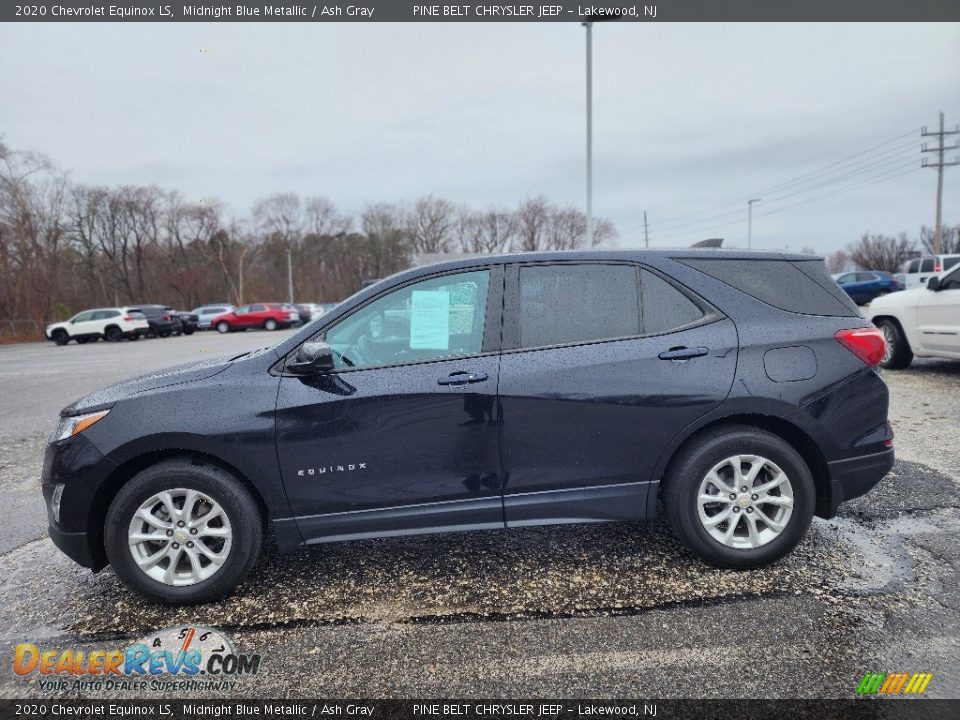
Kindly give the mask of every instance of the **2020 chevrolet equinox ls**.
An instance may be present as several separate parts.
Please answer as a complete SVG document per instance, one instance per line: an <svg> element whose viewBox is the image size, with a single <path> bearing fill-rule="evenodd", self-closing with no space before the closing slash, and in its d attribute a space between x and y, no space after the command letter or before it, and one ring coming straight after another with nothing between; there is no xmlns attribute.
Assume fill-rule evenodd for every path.
<svg viewBox="0 0 960 720"><path fill-rule="evenodd" d="M97 571L109 564L130 588L151 600L169 603L202 602L225 595L241 582L259 555L263 531L271 526L281 551L321 542L421 533L575 522L643 520L652 516L660 497L676 536L696 555L719 568L753 568L777 561L801 541L814 515L831 517L840 503L872 489L894 463L887 388L874 368L884 355L884 339L826 273L821 259L797 255L690 250L686 251L602 251L520 254L457 260L407 271L369 287L287 340L245 355L187 365L112 385L65 408L47 449L42 477L52 539L69 557Z"/></svg>

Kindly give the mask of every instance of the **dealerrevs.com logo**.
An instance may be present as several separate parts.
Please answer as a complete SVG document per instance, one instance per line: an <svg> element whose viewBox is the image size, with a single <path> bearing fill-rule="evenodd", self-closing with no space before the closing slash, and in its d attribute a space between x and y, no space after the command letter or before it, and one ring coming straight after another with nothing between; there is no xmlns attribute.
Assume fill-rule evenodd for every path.
<svg viewBox="0 0 960 720"><path fill-rule="evenodd" d="M258 673L261 655L238 653L231 639L218 630L198 625L168 627L148 635L126 648L99 648L83 650L74 648L49 648L30 643L19 643L14 650L13 669L17 676L36 677L39 689L51 692L76 691L132 691L231 690L236 687L238 677Z"/></svg>

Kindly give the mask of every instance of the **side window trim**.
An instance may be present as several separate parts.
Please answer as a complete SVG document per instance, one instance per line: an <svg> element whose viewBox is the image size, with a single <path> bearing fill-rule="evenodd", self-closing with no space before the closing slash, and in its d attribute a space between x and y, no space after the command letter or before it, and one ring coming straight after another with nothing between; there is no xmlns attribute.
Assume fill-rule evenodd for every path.
<svg viewBox="0 0 960 720"><path fill-rule="evenodd" d="M304 342L324 340L329 330L381 298L403 288L423 281L472 272L489 271L489 281L483 338L480 353L450 357L434 358L352 368L338 368L330 371L331 375L397 367L463 360L497 354L501 352L504 303L504 264L471 266L419 276L403 283L386 288L332 323L321 325L314 334L307 338ZM284 365L293 358L303 342L290 351L280 363L274 367L282 372Z"/></svg>

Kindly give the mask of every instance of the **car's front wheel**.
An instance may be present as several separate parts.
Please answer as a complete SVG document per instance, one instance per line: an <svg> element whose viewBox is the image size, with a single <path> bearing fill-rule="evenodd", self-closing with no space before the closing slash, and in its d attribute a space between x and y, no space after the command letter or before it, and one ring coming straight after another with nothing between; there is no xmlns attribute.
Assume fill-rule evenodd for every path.
<svg viewBox="0 0 960 720"><path fill-rule="evenodd" d="M747 426L728 426L705 432L688 444L673 461L665 481L664 503L673 531L689 549L706 562L721 568L750 569L773 563L789 553L801 540L808 530L815 509L815 488L809 468L796 450L780 438L763 430Z"/></svg>
<svg viewBox="0 0 960 720"><path fill-rule="evenodd" d="M123 336L123 332L118 327L112 326L106 329L105 333L105 337L107 341L114 342L118 342L122 340Z"/></svg>
<svg viewBox="0 0 960 720"><path fill-rule="evenodd" d="M272 319L267 319L264 324L264 328L269 331L274 331L278 328L278 324L276 320Z"/></svg>
<svg viewBox="0 0 960 720"><path fill-rule="evenodd" d="M69 341L69 336L67 332L61 329L58 329L53 332L51 337L55 344L61 346L66 345Z"/></svg>
<svg viewBox="0 0 960 720"><path fill-rule="evenodd" d="M258 557L262 541L262 521L257 505L245 487L233 476L222 468L199 460L177 459L161 462L142 471L121 488L108 509L105 528L105 547L109 561L126 586L151 601L173 604L192 604L215 600L231 592L245 577Z"/></svg>
<svg viewBox="0 0 960 720"><path fill-rule="evenodd" d="M230 325L225 321L219 321L216 326L217 330L222 334L228 333L230 330Z"/></svg>
<svg viewBox="0 0 960 720"><path fill-rule="evenodd" d="M908 367L913 359L913 354L901 328L895 320L889 319L881 319L876 323L884 335L885 345L885 351L880 366L886 369L903 369Z"/></svg>

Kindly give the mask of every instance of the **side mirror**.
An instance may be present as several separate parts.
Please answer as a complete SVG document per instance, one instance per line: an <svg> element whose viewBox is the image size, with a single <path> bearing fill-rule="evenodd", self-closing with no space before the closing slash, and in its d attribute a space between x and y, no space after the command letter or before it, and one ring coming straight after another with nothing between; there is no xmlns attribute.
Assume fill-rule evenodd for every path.
<svg viewBox="0 0 960 720"><path fill-rule="evenodd" d="M285 366L288 371L295 374L306 375L320 374L334 370L334 365L332 351L329 345L321 340L313 342L305 342L298 350L293 360Z"/></svg>
<svg viewBox="0 0 960 720"><path fill-rule="evenodd" d="M941 284L939 276L933 276L928 279L927 285L927 289L935 292L941 290Z"/></svg>

